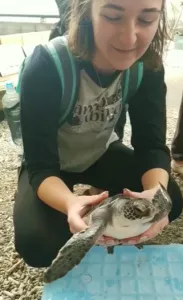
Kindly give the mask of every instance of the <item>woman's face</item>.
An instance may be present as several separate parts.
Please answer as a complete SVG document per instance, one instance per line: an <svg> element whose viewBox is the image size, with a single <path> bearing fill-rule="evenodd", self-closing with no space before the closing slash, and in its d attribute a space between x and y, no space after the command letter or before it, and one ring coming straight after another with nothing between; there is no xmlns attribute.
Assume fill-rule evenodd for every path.
<svg viewBox="0 0 183 300"><path fill-rule="evenodd" d="M158 28L162 7L162 0L92 0L92 8L91 15L94 33L95 46L96 52L93 62L96 67L101 70L106 71L123 70L128 68L134 64L146 51L151 43L155 35Z"/></svg>

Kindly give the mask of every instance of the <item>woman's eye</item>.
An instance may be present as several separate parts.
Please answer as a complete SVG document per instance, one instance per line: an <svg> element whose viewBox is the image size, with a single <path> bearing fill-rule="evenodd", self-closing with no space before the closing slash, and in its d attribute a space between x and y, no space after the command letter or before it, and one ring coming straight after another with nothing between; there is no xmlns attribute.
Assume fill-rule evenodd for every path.
<svg viewBox="0 0 183 300"><path fill-rule="evenodd" d="M139 22L145 25L150 25L155 21L146 21L148 20L139 19Z"/></svg>
<svg viewBox="0 0 183 300"><path fill-rule="evenodd" d="M116 21L120 21L121 20L121 16L112 17L104 15L104 18L108 20L109 21L115 22Z"/></svg>

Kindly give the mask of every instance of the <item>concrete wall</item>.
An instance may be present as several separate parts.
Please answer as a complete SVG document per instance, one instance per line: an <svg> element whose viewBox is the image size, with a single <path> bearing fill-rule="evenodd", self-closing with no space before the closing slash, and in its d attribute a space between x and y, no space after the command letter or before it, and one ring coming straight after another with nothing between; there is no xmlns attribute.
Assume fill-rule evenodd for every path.
<svg viewBox="0 0 183 300"><path fill-rule="evenodd" d="M0 64L0 121L4 120L4 115L2 107L2 98L5 92L5 88L4 86L6 81L11 80L14 84L16 86L18 75L19 66L22 61L24 56L23 57L22 56L20 62L19 59L20 52L21 52L23 56L22 48L24 49L24 53L27 55L33 50L36 45L42 43L46 43L48 40L50 32L50 30L45 31L41 30L34 32L18 33L14 34L4 35L0 35L0 51L0 55L1 61L6 62L5 65L9 71L9 75L4 76L3 74L2 76L2 64ZM13 67L13 66L17 67L17 69L16 73L11 70L13 69L9 66ZM17 51L15 56L12 55L15 53L15 49ZM1 51L3 49L5 49L5 51ZM6 67L5 70L6 72Z"/></svg>
<svg viewBox="0 0 183 300"><path fill-rule="evenodd" d="M21 33L36 32L43 31L47 31L51 29L51 27L54 23L54 21L51 23L37 22L32 23L26 22L0 22L0 35L5 35ZM57 20L55 18L55 24Z"/></svg>

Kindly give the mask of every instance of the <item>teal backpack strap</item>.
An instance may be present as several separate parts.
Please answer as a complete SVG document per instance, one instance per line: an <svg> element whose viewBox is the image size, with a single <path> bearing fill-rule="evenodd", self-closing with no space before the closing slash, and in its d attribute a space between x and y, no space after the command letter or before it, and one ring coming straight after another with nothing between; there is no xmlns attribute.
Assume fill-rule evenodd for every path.
<svg viewBox="0 0 183 300"><path fill-rule="evenodd" d="M43 45L52 59L58 73L60 79L60 83L62 87L62 96L61 100L60 113L59 126L61 126L72 111L76 101L77 97L77 92L78 90L80 77L78 64L70 52L68 48L67 42L67 38L64 36L60 37L50 40L47 44ZM22 75L24 69L27 63L31 58L31 55L24 59L20 67L19 71L17 84L16 91L20 94L21 87Z"/></svg>
<svg viewBox="0 0 183 300"><path fill-rule="evenodd" d="M143 74L143 63L139 62L123 72L122 81L122 111L117 123L115 127L115 131L122 142L123 138L124 132L124 128L126 121L126 114L128 110L129 101L130 99L135 93L138 89L142 80Z"/></svg>
<svg viewBox="0 0 183 300"><path fill-rule="evenodd" d="M68 48L67 44L67 40L66 36L60 36L62 37L57 37L49 41L45 46L46 49L53 60L54 63L59 76L62 88L62 94L60 110L60 115L59 126L61 126L72 111L76 102L77 98L76 96L79 85L80 76L77 62L72 55Z"/></svg>
<svg viewBox="0 0 183 300"><path fill-rule="evenodd" d="M20 66L18 74L18 78L16 87L16 91L19 95L20 93L21 87L22 75L24 68L30 58L30 56L28 56L24 58Z"/></svg>
<svg viewBox="0 0 183 300"><path fill-rule="evenodd" d="M136 63L130 68L124 71L124 73L122 79L122 101L123 105L127 103L128 103L128 101L134 94L138 89L142 80L143 74L143 63L141 62L137 62L139 63Z"/></svg>

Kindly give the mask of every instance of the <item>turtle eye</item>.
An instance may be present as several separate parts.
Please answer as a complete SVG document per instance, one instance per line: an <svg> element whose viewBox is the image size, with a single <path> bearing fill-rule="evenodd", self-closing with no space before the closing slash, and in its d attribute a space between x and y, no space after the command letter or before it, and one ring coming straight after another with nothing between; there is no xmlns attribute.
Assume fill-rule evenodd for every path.
<svg viewBox="0 0 183 300"><path fill-rule="evenodd" d="M140 205L135 205L134 208L134 213L137 218L147 217L149 216L151 212L150 208L145 206L146 205L142 205L138 204Z"/></svg>
<svg viewBox="0 0 183 300"><path fill-rule="evenodd" d="M144 209L143 211L140 207L134 207L134 210L135 214L140 216L144 213Z"/></svg>

